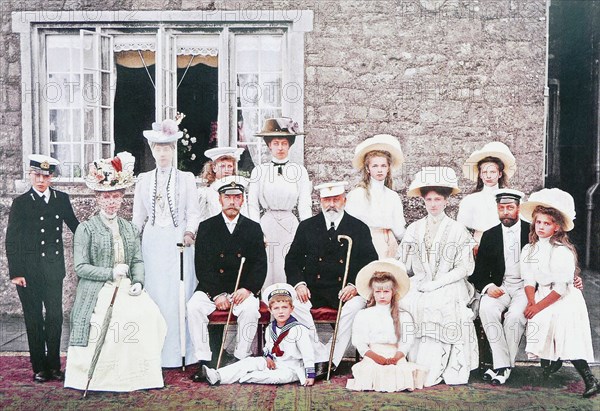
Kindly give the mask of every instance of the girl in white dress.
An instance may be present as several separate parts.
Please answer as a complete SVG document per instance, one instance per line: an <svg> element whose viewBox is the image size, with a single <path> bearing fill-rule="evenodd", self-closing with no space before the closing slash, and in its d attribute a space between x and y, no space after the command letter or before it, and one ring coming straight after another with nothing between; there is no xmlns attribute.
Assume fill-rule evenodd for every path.
<svg viewBox="0 0 600 411"><path fill-rule="evenodd" d="M295 235L299 222L294 212L295 208L300 220L304 220L312 216L312 203L311 196L312 186L305 167L297 163L290 162L288 157L290 148L294 143L296 136L304 133L298 131L298 125L289 118L274 118L265 120L262 132L255 136L263 137L272 155L272 160L268 163L264 163L254 168L251 174L248 197L249 217L260 224L265 237L268 259L268 270L263 289L274 283L287 283L284 269L285 257Z"/></svg>
<svg viewBox="0 0 600 411"><path fill-rule="evenodd" d="M474 315L468 306L474 297L474 286L467 280L474 268L472 249L475 243L463 225L449 218L444 212L450 195L459 192L456 176L453 170L447 167L426 167L417 173L406 195L423 198L428 215L408 226L400 247L401 260L412 274L411 289L401 302L401 306L413 315L416 326L416 340L408 354L409 360L428 367L430 371L424 386L432 386L444 380L446 384L465 384L469 381L470 371L478 367L478 347L473 321Z"/></svg>
<svg viewBox="0 0 600 411"><path fill-rule="evenodd" d="M392 171L398 169L402 164L404 159L398 139L390 135L377 135L362 142L356 147L353 165L356 169L362 170L362 179L358 186L348 193L345 211L362 221L369 226L374 244L380 259L395 257L397 253L398 244L405 230L405 221L402 201L398 193L393 190Z"/></svg>
<svg viewBox="0 0 600 411"><path fill-rule="evenodd" d="M358 312L353 323L352 334L352 342L363 359L352 367L353 379L348 379L346 387L351 390L364 391L396 392L406 390L411 391L422 388L427 374L426 368L407 361L406 355L413 342L415 326L409 313L400 309L399 301L409 291L410 283L403 265L395 259L385 259L369 263L357 274L356 285L359 294L368 301L368 308Z"/></svg>
<svg viewBox="0 0 600 411"><path fill-rule="evenodd" d="M135 190L132 221L141 232L143 228L142 245L143 258L146 268L146 289L160 309L168 325L168 331L163 350L163 367L177 367L182 365L182 353L180 339L180 304L179 300L180 278L180 251L177 244L184 243L184 275L185 301L191 298L197 284L194 266L194 241L200 218L195 176L191 173L181 171L172 166L177 141L182 135L175 121L167 119L160 124L154 123L153 130L144 130L144 136L149 142L156 164L156 169L139 174ZM197 363L189 334L186 330L181 330L186 332L185 364Z"/></svg>
<svg viewBox="0 0 600 411"><path fill-rule="evenodd" d="M479 243L483 232L499 224L496 201L495 202L494 190L508 187L508 181L514 174L516 170L516 163L515 158L506 145L500 142L492 142L487 144L480 150L473 152L463 166L463 175L478 184L473 193L466 196L461 200L457 217L457 221L473 231L474 238Z"/></svg>
<svg viewBox="0 0 600 411"><path fill-rule="evenodd" d="M526 351L530 358L541 358L544 378L557 371L563 360L570 360L585 382L584 398L590 397L600 391L600 385L591 372L588 362L594 360L590 326L586 304L581 291L573 286L574 275L579 272L576 250L569 240L567 232L574 228L575 208L572 196L558 188L542 190L531 195L528 201L521 206L522 217L531 222L530 243L523 248L521 255L521 274L524 280L528 304L525 310L525 316L528 320Z"/></svg>

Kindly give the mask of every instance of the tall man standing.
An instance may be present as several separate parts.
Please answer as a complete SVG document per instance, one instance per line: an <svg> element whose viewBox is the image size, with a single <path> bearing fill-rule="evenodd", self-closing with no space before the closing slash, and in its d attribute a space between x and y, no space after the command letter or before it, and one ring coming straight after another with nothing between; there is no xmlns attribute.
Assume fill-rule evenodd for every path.
<svg viewBox="0 0 600 411"><path fill-rule="evenodd" d="M79 224L67 194L50 187L55 169L59 162L51 157L40 155L29 155L30 167L29 177L32 188L14 200L10 212L5 243L11 282L16 285L23 310L27 334L34 381L44 382L50 379L63 381L64 375L60 368L60 344L63 318L62 301L62 292L65 269L62 233L64 221L73 233Z"/></svg>
<svg viewBox="0 0 600 411"><path fill-rule="evenodd" d="M372 261L377 260L378 256L373 245L369 227L358 219L344 212L346 200L345 188L346 182L324 183L314 188L319 191L322 212L301 222L285 260L285 269L288 282L295 287L299 301L295 302L294 317L314 332L313 339L317 364L328 360L331 341L324 348L319 342L310 308L327 307L338 308L340 298L344 302L338 327L337 338L332 362L335 367L339 365L350 342L352 323L357 312L365 307L366 301L358 295L354 282L359 270ZM341 288L345 270L348 246L346 241L338 241L338 235L347 235L353 240L349 264L347 285Z"/></svg>

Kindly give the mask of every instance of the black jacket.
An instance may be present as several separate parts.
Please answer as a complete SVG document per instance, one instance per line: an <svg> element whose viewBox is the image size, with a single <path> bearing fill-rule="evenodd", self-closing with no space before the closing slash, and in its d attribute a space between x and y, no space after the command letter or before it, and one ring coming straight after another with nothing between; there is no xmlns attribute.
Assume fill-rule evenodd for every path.
<svg viewBox="0 0 600 411"><path fill-rule="evenodd" d="M45 272L62 279L65 275L65 266L62 234L64 221L73 233L79 224L67 194L50 188L50 198L47 204L33 189L15 198L11 207L6 235L6 253L8 261L10 278L24 277L28 280L34 278L43 264Z"/></svg>
<svg viewBox="0 0 600 411"><path fill-rule="evenodd" d="M329 234L323 212L301 222L298 228L285 260L285 269L288 283L294 286L300 282L306 282L311 294L311 301L314 307L327 306L337 308L338 304L338 293L341 289L345 268L348 244L346 240L338 241L337 235L346 235L352 238L352 247L347 281L354 284L359 270L372 261L377 260L378 256L372 242L370 231L367 225L346 212L332 238Z"/></svg>
<svg viewBox="0 0 600 411"><path fill-rule="evenodd" d="M245 288L258 295L265 280L267 271L267 258L263 234L259 224L241 215L232 234L230 233L224 221L222 212L199 224L195 246L195 261L196 275L199 282L196 291L203 291L212 298L224 292L233 293L242 256L246 258L239 284L239 288Z"/></svg>
<svg viewBox="0 0 600 411"><path fill-rule="evenodd" d="M474 271L469 280L479 292L488 284L493 283L497 286L501 285L503 281L505 270L504 249L502 224L498 224L490 229L485 231L482 236L478 252L476 258ZM524 221L520 220L521 228L521 248L525 246L529 242L528 237L530 229L530 224Z"/></svg>

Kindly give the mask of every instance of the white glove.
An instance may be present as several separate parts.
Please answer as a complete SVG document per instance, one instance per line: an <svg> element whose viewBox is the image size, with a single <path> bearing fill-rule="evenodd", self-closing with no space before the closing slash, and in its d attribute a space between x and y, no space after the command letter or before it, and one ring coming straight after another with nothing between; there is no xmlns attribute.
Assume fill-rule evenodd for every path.
<svg viewBox="0 0 600 411"><path fill-rule="evenodd" d="M430 292L435 290L441 287L442 286L439 281L433 280L432 281L428 281L421 284L417 287L418 291L423 292Z"/></svg>
<svg viewBox="0 0 600 411"><path fill-rule="evenodd" d="M128 292L130 296L139 296L142 292L142 288L143 288L141 283L134 283L130 288Z"/></svg>
<svg viewBox="0 0 600 411"><path fill-rule="evenodd" d="M126 276L129 270L129 266L126 264L117 264L113 269L113 279L114 281L118 280L118 278Z"/></svg>

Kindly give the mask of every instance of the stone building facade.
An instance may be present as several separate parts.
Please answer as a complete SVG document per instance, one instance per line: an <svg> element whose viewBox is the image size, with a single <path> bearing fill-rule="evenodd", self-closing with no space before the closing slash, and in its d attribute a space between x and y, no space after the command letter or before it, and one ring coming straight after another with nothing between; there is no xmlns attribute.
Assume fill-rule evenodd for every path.
<svg viewBox="0 0 600 411"><path fill-rule="evenodd" d="M545 0L388 0L205 1L199 0L26 0L2 0L0 7L0 168L0 241L4 243L8 212L13 198L24 190L23 160L37 145L31 133L34 117L28 116L30 92L23 87L36 62L24 61L22 35L14 18L51 21L61 15L72 16L74 27L80 27L82 15L92 19L96 11L111 12L120 19L154 15L157 22L170 10L184 13L176 15L182 20L192 19L198 27L206 23L197 16L211 16L210 21L225 20L243 15L250 20L258 11L294 22L302 21L298 46L290 65L303 68L299 75L304 87L292 113L308 133L296 156L304 162L314 183L344 179L355 185L359 177L351 166L354 145L377 133L388 133L398 137L407 160L402 170L395 175L395 189L404 194L414 172L424 165L443 165L453 167L457 172L463 192L469 193L475 186L461 174L461 166L470 153L492 140L502 141L509 146L517 158L518 170L512 182L513 187L529 192L544 184L545 91L547 51L547 5ZM61 180L57 187L70 193L79 218L83 220L95 212L93 197L80 181ZM6 256L3 251L0 255L0 314L20 314L16 291L8 280ZM71 234L67 238L68 275L65 281L64 304L68 313L74 297L75 276L72 269ZM420 201L404 197L405 214L409 223L425 214ZM449 215L454 216L460 196L453 200ZM123 214L131 216L131 201L129 197Z"/></svg>

